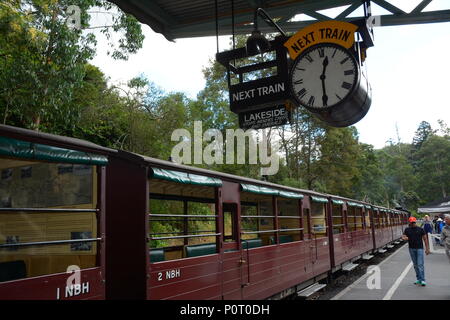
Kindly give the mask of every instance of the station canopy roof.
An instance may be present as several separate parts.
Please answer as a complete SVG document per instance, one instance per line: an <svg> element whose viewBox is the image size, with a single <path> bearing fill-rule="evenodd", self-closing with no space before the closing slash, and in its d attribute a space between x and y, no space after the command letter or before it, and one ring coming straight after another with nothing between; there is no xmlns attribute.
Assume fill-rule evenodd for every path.
<svg viewBox="0 0 450 320"><path fill-rule="evenodd" d="M439 200L433 201L419 208L418 207L418 212L421 213L450 213L450 195Z"/></svg>
<svg viewBox="0 0 450 320"><path fill-rule="evenodd" d="M218 31L219 35L232 35L232 12L234 12L234 28L235 34L250 34L253 29L253 20L255 8L262 7L277 23L285 32L295 32L314 22L333 19L343 21L349 21L360 18L364 13L361 9L364 1L359 0L108 0L118 6L124 11L134 16L142 23L149 25L154 31L162 34L169 40L216 35L216 1L217 1ZM393 0L370 0L371 7L377 6L382 8L379 22L381 26L387 26L450 21L450 1L445 5L449 7L435 9L429 5L439 0L415 0L407 1L409 5L408 9L400 8L392 3L399 3ZM274 32L274 27L259 21L258 26L261 32ZM334 8L332 17L328 11L323 13L323 10ZM300 14L307 15L300 20L294 17Z"/></svg>

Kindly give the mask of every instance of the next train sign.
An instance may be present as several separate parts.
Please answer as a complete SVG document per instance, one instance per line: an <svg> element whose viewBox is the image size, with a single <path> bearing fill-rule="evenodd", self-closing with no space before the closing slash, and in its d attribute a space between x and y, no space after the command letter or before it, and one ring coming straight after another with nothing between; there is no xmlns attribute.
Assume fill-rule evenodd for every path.
<svg viewBox="0 0 450 320"><path fill-rule="evenodd" d="M269 41L270 46L265 57L263 58L249 56L245 47L217 53L216 57L217 61L226 67L229 92L229 96L230 108L233 113L240 114L246 112L253 112L262 111L262 109L271 108L291 102L291 96L288 79L288 58L287 51L284 45L287 38L281 36Z"/></svg>
<svg viewBox="0 0 450 320"><path fill-rule="evenodd" d="M272 106L278 102L283 102L286 100L286 96L289 92L289 88L286 79L281 79L278 77L268 77L270 78L265 78L233 86L230 90L230 104L231 110L239 114L248 110L260 110L260 109L268 106Z"/></svg>

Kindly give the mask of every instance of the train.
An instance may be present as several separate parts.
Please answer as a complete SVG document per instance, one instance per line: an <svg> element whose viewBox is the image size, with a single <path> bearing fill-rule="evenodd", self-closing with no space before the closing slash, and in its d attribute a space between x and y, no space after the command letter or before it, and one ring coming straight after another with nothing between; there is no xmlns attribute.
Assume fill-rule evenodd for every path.
<svg viewBox="0 0 450 320"><path fill-rule="evenodd" d="M358 260L367 257L400 240L409 215L406 210L387 208L357 200L179 164L120 150L103 147L87 141L4 125L0 126L0 299L55 300L75 299L208 300L253 300L282 298L317 283Z"/></svg>

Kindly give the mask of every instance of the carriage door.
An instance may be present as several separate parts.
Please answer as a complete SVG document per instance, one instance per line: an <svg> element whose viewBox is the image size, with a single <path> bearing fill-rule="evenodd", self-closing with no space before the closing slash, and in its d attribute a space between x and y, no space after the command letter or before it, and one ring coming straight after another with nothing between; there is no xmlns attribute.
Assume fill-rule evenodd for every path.
<svg viewBox="0 0 450 320"><path fill-rule="evenodd" d="M311 196L310 210L311 232L313 236L313 244L312 248L313 250L312 254L313 270L314 275L317 275L327 271L330 267L330 261L329 244L327 216L328 199L320 197Z"/></svg>
<svg viewBox="0 0 450 320"><path fill-rule="evenodd" d="M243 274L243 270L247 268L246 263L246 259L243 259L242 253L239 249L239 222L238 217L239 207L237 203L223 203L222 206L223 217L222 224L223 243L222 266L222 296L224 300L234 300L243 298L243 285L246 281L247 276Z"/></svg>

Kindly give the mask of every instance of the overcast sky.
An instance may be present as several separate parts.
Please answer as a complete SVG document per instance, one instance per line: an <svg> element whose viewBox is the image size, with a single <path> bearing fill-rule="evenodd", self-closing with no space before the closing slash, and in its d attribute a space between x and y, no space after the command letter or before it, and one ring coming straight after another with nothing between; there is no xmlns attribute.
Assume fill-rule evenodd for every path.
<svg viewBox="0 0 450 320"><path fill-rule="evenodd" d="M375 46L368 50L367 69L370 83L373 91L372 104L367 115L356 124L360 137L360 141L382 148L389 139L397 140L397 127L401 141L410 143L416 129L421 121L428 121L434 128L438 128L437 120L441 119L450 124L450 84L448 79L450 74L450 22L429 24L375 28ZM195 98L197 94L205 85L201 68L208 65L208 60L214 58L216 51L216 37L180 39L174 43L166 40L162 35L155 33L147 26L143 24L143 31L146 37L142 49L127 61L116 61L106 56L107 44L100 39L96 56L92 62L99 67L116 85L140 74L144 74L151 80L167 92L185 92L188 97ZM434 0L428 9L441 9L443 3L450 0ZM229 37L220 37L220 51L228 49ZM405 9L414 8L414 1L408 0L409 5ZM374 15L382 14L383 10L375 8Z"/></svg>

